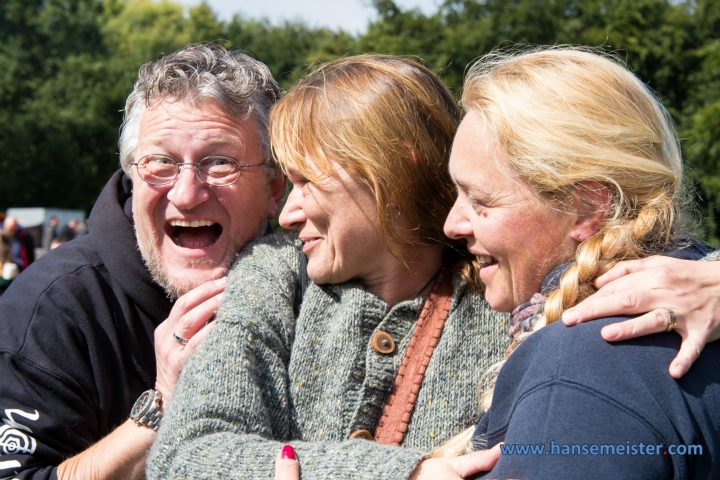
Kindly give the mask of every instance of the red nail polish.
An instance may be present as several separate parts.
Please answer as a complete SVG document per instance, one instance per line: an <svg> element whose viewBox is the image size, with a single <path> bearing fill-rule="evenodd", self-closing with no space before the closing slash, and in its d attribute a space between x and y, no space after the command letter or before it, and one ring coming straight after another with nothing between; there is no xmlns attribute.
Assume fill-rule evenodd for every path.
<svg viewBox="0 0 720 480"><path fill-rule="evenodd" d="M290 445L284 445L281 451L281 458L284 459L289 459L293 460L296 458L294 448Z"/></svg>

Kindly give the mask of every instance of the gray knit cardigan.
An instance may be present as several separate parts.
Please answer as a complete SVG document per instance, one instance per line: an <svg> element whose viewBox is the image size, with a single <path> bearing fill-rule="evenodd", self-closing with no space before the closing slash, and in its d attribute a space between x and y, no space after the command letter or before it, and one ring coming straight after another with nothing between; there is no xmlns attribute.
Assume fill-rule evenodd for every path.
<svg viewBox="0 0 720 480"><path fill-rule="evenodd" d="M452 306L441 337L428 366L402 447L389 446L366 440L346 440L356 429L375 431L387 396L392 386L423 303L420 297L391 307L353 282L336 285L309 284L300 303L297 297L301 246L295 235L277 234L262 238L244 248L231 271L215 328L186 365L149 457L147 474L150 479L196 478L273 479L274 459L284 443L290 442L296 448L303 480L336 478L379 479L407 479L427 451L462 430L475 424L479 414L476 390L481 374L501 357L508 342L508 316L492 311L481 295L455 277ZM390 355L377 354L370 346L371 336L380 329L392 335L398 347Z"/></svg>

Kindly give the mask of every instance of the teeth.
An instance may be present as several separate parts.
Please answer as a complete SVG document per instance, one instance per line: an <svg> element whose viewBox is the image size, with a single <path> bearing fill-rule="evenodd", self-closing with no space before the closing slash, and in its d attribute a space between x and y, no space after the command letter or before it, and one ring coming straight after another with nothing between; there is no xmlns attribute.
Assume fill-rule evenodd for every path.
<svg viewBox="0 0 720 480"><path fill-rule="evenodd" d="M185 220L172 220L169 222L171 226L190 227L196 228L197 227L212 226L215 222L208 220L195 220L191 221Z"/></svg>
<svg viewBox="0 0 720 480"><path fill-rule="evenodd" d="M478 262L481 264L489 264L494 262L494 261L493 257L489 256L481 255L477 255L476 257Z"/></svg>

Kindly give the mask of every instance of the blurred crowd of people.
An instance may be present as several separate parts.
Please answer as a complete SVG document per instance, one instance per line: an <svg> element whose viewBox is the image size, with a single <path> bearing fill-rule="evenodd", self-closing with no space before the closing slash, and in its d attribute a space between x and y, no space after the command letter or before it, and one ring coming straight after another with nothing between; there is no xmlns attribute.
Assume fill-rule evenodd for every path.
<svg viewBox="0 0 720 480"><path fill-rule="evenodd" d="M2 295L15 277L35 261L36 257L77 237L88 233L87 226L73 218L65 225L61 227L57 216L52 216L44 228L39 249L36 253L36 241L27 229L23 227L16 217L9 215L4 219L0 233L0 262L2 266L2 278L0 278L0 295Z"/></svg>

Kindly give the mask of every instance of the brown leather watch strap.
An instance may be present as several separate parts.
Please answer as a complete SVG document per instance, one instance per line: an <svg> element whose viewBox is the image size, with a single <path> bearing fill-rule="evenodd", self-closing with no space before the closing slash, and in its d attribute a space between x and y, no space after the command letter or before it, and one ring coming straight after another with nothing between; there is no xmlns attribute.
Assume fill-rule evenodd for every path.
<svg viewBox="0 0 720 480"><path fill-rule="evenodd" d="M394 385L389 395L374 435L375 440L380 443L399 446L406 432L425 372L433 352L438 343L451 306L452 296L452 274L444 270L439 276L424 305L395 380Z"/></svg>

